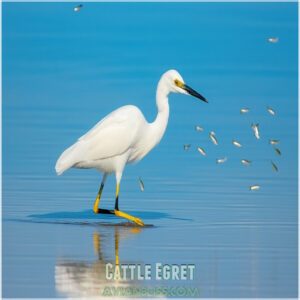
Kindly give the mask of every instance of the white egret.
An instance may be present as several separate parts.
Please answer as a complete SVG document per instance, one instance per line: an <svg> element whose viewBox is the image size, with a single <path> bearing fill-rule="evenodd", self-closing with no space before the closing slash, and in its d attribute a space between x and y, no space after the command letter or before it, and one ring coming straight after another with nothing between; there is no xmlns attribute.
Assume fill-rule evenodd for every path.
<svg viewBox="0 0 300 300"><path fill-rule="evenodd" d="M99 213L112 214L132 221L139 225L143 226L144 224L142 220L119 210L119 197L120 183L124 169L126 164L136 162L140 160L151 150L158 144L163 136L167 126L169 115L169 109L168 96L171 92L191 95L200 99L205 102L208 102L204 97L185 84L180 74L174 70L170 70L163 74L158 84L156 94L156 103L158 111L156 118L152 123L148 123L140 110L136 106L128 105L119 108L107 115L90 130L62 153L57 162L55 168L58 175L70 168L95 168L104 174L102 180L93 208L94 213ZM114 210L100 209L99 204L104 185L107 177L111 173L115 173L116 181L115 206Z"/></svg>

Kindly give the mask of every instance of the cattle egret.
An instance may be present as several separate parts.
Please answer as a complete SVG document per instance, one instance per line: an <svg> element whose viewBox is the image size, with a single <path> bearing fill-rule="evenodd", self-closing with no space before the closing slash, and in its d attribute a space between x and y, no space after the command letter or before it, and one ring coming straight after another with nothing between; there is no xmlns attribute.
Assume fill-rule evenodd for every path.
<svg viewBox="0 0 300 300"><path fill-rule="evenodd" d="M107 115L90 130L62 153L57 162L55 168L58 175L71 168L94 168L103 173L103 177L93 208L94 213L113 214L131 221L141 226L145 225L142 220L119 210L119 197L120 183L124 169L126 164L136 162L140 160L152 150L160 141L164 134L168 123L169 113L169 107L168 96L171 92L191 95L207 103L205 98L186 84L180 74L174 70L170 70L163 74L158 84L156 94L156 103L158 112L156 118L152 123L148 123L140 110L136 106L128 105L119 108ZM107 176L113 172L115 175L116 181L115 204L114 210L100 209L99 206L101 196Z"/></svg>

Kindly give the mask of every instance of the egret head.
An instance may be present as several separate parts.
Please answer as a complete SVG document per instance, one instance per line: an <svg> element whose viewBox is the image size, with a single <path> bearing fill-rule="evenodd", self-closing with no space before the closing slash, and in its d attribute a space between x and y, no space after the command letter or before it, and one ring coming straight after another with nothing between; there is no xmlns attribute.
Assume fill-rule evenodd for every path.
<svg viewBox="0 0 300 300"><path fill-rule="evenodd" d="M164 84L169 90L171 92L184 94L191 95L205 102L208 102L202 95L197 92L187 85L185 83L181 75L175 70L170 70L163 74L161 80Z"/></svg>

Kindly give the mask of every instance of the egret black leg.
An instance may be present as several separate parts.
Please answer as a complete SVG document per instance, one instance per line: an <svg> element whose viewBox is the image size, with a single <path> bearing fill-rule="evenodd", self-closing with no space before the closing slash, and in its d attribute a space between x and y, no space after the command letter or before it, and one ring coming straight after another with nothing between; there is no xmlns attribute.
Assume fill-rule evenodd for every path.
<svg viewBox="0 0 300 300"><path fill-rule="evenodd" d="M102 193L107 176L106 172L103 176L101 184L96 198L94 204L93 209L94 213L110 213L109 210L105 210L97 208L99 207L99 205Z"/></svg>
<svg viewBox="0 0 300 300"><path fill-rule="evenodd" d="M116 187L116 191L115 206L115 210L119 210L119 186L121 186L117 183Z"/></svg>
<svg viewBox="0 0 300 300"><path fill-rule="evenodd" d="M124 218L137 224L141 226L145 226L144 225L143 221L139 218L135 217L124 212L119 210L119 193L120 187L119 183L117 183L116 188L116 193L115 208L114 213L116 216Z"/></svg>

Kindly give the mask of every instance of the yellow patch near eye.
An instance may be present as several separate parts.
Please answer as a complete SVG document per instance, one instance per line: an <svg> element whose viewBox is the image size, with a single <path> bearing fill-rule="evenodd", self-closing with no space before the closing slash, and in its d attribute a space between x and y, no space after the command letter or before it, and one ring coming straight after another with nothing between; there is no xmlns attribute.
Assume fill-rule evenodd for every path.
<svg viewBox="0 0 300 300"><path fill-rule="evenodd" d="M174 80L175 85L181 88L182 88L184 84L180 81L177 79Z"/></svg>

